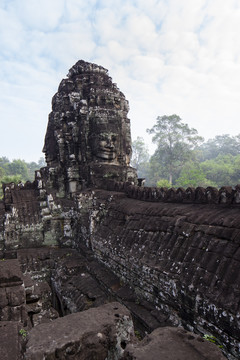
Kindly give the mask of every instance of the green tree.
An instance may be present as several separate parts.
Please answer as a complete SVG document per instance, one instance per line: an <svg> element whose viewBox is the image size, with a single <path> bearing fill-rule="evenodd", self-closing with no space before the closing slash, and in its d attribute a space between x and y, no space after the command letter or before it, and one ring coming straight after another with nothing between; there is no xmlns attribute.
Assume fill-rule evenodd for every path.
<svg viewBox="0 0 240 360"><path fill-rule="evenodd" d="M4 168L0 167L0 179L5 175L5 171Z"/></svg>
<svg viewBox="0 0 240 360"><path fill-rule="evenodd" d="M21 175L6 175L2 177L1 180L1 184L2 184L6 183L5 184L13 182L13 183L17 184L22 181L24 180L22 179Z"/></svg>
<svg viewBox="0 0 240 360"><path fill-rule="evenodd" d="M204 143L198 148L201 152L201 160L203 161L213 159L217 157L219 156L217 155L225 155L230 154L234 156L240 154L240 134L236 136L231 136L228 134L224 134L222 135L218 135Z"/></svg>
<svg viewBox="0 0 240 360"><path fill-rule="evenodd" d="M156 124L151 129L147 129L147 132L154 135L152 141L157 144L157 149L153 156L165 170L168 176L169 183L172 184L174 176L176 177L185 163L194 158L194 154L193 150L199 143L203 141L203 138L199 136L197 130L193 128L189 128L188 124L184 124L179 116L174 114L170 116L158 116Z"/></svg>
<svg viewBox="0 0 240 360"><path fill-rule="evenodd" d="M5 184L13 182L16 184L18 184L21 180L22 182L22 178L21 175L4 175L4 176L0 178L0 199L2 199L3 195L3 191L2 186L5 182Z"/></svg>
<svg viewBox="0 0 240 360"><path fill-rule="evenodd" d="M207 160L201 163L201 168L206 175L207 179L208 179L216 183L218 187L225 186L223 185L233 186L240 182L240 155L234 156L230 154L226 155L219 155L214 159Z"/></svg>
<svg viewBox="0 0 240 360"><path fill-rule="evenodd" d="M24 181L28 180L28 171L26 162L22 160L18 159L16 161L16 159L11 162L7 163L4 167L6 171L6 175L20 175L22 180Z"/></svg>
<svg viewBox="0 0 240 360"><path fill-rule="evenodd" d="M4 156L2 157L0 157L0 167L4 168L6 164L8 164L10 162L8 158Z"/></svg>
<svg viewBox="0 0 240 360"><path fill-rule="evenodd" d="M191 186L194 187L202 186L203 187L212 186L216 186L216 183L206 178L206 175L201 167L199 163L194 162L190 162L186 163L182 169L180 175L178 179L176 179L176 186L178 187L182 187L186 188Z"/></svg>
<svg viewBox="0 0 240 360"><path fill-rule="evenodd" d="M131 166L135 168L137 170L138 176L138 177L143 178L147 176L149 163L148 165L150 156L148 150L148 149L142 137L137 137L137 139L132 142L132 155Z"/></svg>
<svg viewBox="0 0 240 360"><path fill-rule="evenodd" d="M0 160L0 197L2 197L2 184L4 183L8 183L13 182L17 184L21 181L24 182L28 180L33 181L35 177L35 171L46 165L43 157L39 159L38 163L34 162L26 163L24 160L16 159L11 162L7 157L1 157Z"/></svg>
<svg viewBox="0 0 240 360"><path fill-rule="evenodd" d="M171 185L167 179L159 179L156 184L158 188L159 187L163 187L170 188L171 186Z"/></svg>
<svg viewBox="0 0 240 360"><path fill-rule="evenodd" d="M146 179L146 186L157 186L157 182L161 179L164 179L169 182L168 179L168 174L167 170L164 166L159 158L155 152L151 157L148 165L148 169Z"/></svg>

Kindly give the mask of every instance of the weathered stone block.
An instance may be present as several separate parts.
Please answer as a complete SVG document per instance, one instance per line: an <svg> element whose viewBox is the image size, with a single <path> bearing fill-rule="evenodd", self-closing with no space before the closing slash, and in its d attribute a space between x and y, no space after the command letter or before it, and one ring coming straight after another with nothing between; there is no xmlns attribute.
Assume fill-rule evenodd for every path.
<svg viewBox="0 0 240 360"><path fill-rule="evenodd" d="M24 304L25 304L26 295L25 294L25 290L23 285L18 285L20 286L8 287L6 289L6 295L8 299L8 302L9 306L13 306L11 307L18 306Z"/></svg>
<svg viewBox="0 0 240 360"><path fill-rule="evenodd" d="M17 322L11 321L1 321L0 324L0 356L1 360L20 360L23 358L21 353L22 347L22 339L23 341L21 334L19 333L21 329L21 325Z"/></svg>
<svg viewBox="0 0 240 360"><path fill-rule="evenodd" d="M22 274L18 260L13 259L11 260L1 260L0 263L0 287L13 286L20 285L23 283Z"/></svg>
<svg viewBox="0 0 240 360"><path fill-rule="evenodd" d="M4 288L0 288L0 309L1 309L8 305L8 299L6 293L6 289Z"/></svg>
<svg viewBox="0 0 240 360"><path fill-rule="evenodd" d="M180 328L165 327L154 330L151 334L146 336L142 341L136 344L129 344L126 348L123 358L123 360L156 360L158 359L169 360L225 360L226 359L216 345L211 343L192 333L186 331Z"/></svg>
<svg viewBox="0 0 240 360"><path fill-rule="evenodd" d="M53 321L47 324L41 324L32 329L30 333L25 356L26 360L33 360L44 359L48 360L59 359L92 359L105 360L106 358L110 360L120 359L124 349L133 335L133 325L129 311L123 306L115 302L79 313L71 314Z"/></svg>

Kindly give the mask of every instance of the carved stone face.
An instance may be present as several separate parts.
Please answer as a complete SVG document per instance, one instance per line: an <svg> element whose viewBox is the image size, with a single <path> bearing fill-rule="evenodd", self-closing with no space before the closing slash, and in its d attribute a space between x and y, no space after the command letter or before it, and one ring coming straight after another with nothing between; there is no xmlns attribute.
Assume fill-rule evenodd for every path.
<svg viewBox="0 0 240 360"><path fill-rule="evenodd" d="M102 177L104 177L106 170L106 166L113 166L112 169L119 166L118 172L121 178L120 167L128 167L130 162L131 148L130 122L127 115L129 109L127 101L108 75L107 70L94 64L87 63L83 61L79 61L70 69L68 78L61 81L58 91L54 96L52 102L52 111L49 117L49 121L45 141L44 150L48 166L49 168L57 168L57 173L64 177L66 183L78 182L82 181L94 183L94 171L91 170L98 167L102 172ZM100 171L97 176L100 178Z"/></svg>
<svg viewBox="0 0 240 360"><path fill-rule="evenodd" d="M103 134L99 134L99 136L95 138L93 149L93 153L95 156L103 161L111 161L115 159L116 159L117 154L118 140L118 135L115 133L101 133Z"/></svg>

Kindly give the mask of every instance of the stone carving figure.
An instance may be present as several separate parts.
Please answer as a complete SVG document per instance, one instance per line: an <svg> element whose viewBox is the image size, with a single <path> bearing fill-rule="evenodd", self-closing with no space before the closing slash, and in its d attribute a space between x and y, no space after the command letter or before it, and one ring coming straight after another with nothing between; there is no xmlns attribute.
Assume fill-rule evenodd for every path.
<svg viewBox="0 0 240 360"><path fill-rule="evenodd" d="M64 196L69 193L73 193L87 186L100 186L106 178L124 182L128 181L136 183L136 171L129 166L131 155L130 121L127 116L129 109L128 102L109 76L107 70L100 66L79 60L69 71L67 79L63 79L59 86L58 92L54 96L52 102L52 111L49 116L49 120L43 149L51 176L52 181L58 189L59 196Z"/></svg>

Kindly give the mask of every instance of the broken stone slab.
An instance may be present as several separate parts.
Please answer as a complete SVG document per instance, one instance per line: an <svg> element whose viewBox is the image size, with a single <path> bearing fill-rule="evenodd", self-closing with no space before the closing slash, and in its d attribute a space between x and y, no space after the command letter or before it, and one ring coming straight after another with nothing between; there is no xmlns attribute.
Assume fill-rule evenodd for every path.
<svg viewBox="0 0 240 360"><path fill-rule="evenodd" d="M50 323L45 324L41 324L33 328L29 334L29 339L26 348L25 360L34 360L43 359L47 360L58 359L84 359L113 360L120 359L126 346L130 341L134 335L133 328L133 324L130 313L126 308L119 303L115 302L85 311L68 315L62 318L58 318Z"/></svg>
<svg viewBox="0 0 240 360"><path fill-rule="evenodd" d="M19 322L11 321L0 321L0 356L1 360L21 360L22 358L21 350L22 348L22 343L24 339L21 337L25 335L25 333L23 329L21 334L21 326Z"/></svg>
<svg viewBox="0 0 240 360"><path fill-rule="evenodd" d="M151 334L146 336L142 341L136 344L128 344L123 357L122 360L226 360L220 349L214 344L202 339L201 337L193 333L187 331L181 328L166 327L154 330Z"/></svg>

